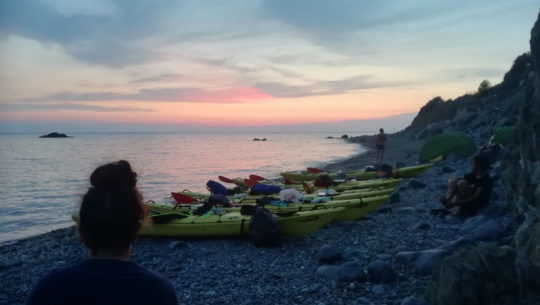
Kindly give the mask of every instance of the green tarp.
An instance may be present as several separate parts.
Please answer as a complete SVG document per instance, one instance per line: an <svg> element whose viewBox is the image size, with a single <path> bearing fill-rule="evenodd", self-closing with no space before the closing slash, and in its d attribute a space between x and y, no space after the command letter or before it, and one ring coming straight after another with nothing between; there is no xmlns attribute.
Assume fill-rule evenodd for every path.
<svg viewBox="0 0 540 305"><path fill-rule="evenodd" d="M504 126L495 130L490 142L496 144L503 146L511 142L515 137L515 130L514 126Z"/></svg>
<svg viewBox="0 0 540 305"><path fill-rule="evenodd" d="M430 138L425 143L420 153L419 160L422 162L426 162L441 156L445 157L452 153L455 153L461 156L470 156L477 152L477 148L472 138L466 134L461 132L447 132Z"/></svg>

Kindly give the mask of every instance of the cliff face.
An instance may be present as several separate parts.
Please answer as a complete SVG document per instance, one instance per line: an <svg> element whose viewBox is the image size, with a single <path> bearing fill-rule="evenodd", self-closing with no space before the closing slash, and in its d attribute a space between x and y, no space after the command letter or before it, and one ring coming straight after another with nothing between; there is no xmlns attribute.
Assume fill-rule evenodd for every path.
<svg viewBox="0 0 540 305"><path fill-rule="evenodd" d="M505 75L502 83L484 91L473 94L467 94L452 100L444 101L440 96L433 99L423 106L411 124L401 134L418 139L422 139L450 130L462 131L471 135L480 144L487 142L496 128L506 125L515 125L519 114L519 108L526 95L528 78L533 69L533 56L529 53L525 53L516 58L512 67Z"/></svg>
<svg viewBox="0 0 540 305"><path fill-rule="evenodd" d="M426 299L435 305L447 304L452 305L491 304L516 304L522 291L525 296L529 291L538 296L540 284L540 13L531 33L530 45L531 52L519 56L501 84L479 93L466 95L452 101L433 100L423 107L411 125L399 134L415 138L423 138L446 131L455 130L466 132L474 138L477 144L485 144L496 128L505 125L515 125L516 135L512 144L506 146L503 152L502 175L508 203L512 213L513 225L512 235L513 239L508 248L507 244L494 246L480 244L466 249L442 261L433 273L432 280L425 292ZM536 298L531 304L539 304ZM446 113L436 114L440 111Z"/></svg>
<svg viewBox="0 0 540 305"><path fill-rule="evenodd" d="M534 60L534 73L530 74L524 99L520 106L518 120L516 125L517 137L517 149L506 159L506 175L505 179L509 200L517 230L514 241L517 257L516 262L522 283L540 287L540 15L531 32L531 53Z"/></svg>

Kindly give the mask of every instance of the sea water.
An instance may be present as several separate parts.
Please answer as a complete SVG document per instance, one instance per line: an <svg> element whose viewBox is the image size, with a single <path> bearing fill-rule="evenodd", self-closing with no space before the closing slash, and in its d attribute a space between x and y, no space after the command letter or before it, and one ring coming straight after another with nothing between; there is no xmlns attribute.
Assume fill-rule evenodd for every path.
<svg viewBox="0 0 540 305"><path fill-rule="evenodd" d="M89 186L89 176L98 165L123 159L128 160L138 175L138 186L145 200L163 201L173 191L206 191L205 184L210 179L218 181L218 175L234 178L255 174L269 178L277 178L282 171L304 169L309 166L316 167L361 153L363 149L359 145L348 143L340 139L328 139L327 136L340 137L334 134L290 134L278 133L258 135L248 133L240 134L215 133L211 134L185 133L80 133L71 138L38 138L38 134L0 134L0 242L27 237L72 225L71 215L77 208L83 195ZM268 141L252 141L255 137L264 138Z"/></svg>

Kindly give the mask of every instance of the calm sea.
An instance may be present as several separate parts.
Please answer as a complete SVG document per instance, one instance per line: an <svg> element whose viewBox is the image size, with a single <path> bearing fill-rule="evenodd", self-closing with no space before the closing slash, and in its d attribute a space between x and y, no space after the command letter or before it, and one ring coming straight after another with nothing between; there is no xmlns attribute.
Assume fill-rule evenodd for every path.
<svg viewBox="0 0 540 305"><path fill-rule="evenodd" d="M340 136L336 134L266 134L262 136L253 134L121 133L89 134L74 134L74 138L54 139L39 139L37 134L0 134L0 242L36 235L55 229L72 225L70 216L76 209L81 197L89 186L88 178L93 169L104 163L124 159L129 161L139 175L139 187L145 200L161 200L173 191L185 190L204 191L206 182L210 179L217 180L218 175L229 177L246 177L253 174L276 179L281 171L301 169L311 166L319 166L360 153L364 150L356 144L351 144L339 139L327 139L327 135ZM266 137L267 141L251 141L256 137Z"/></svg>

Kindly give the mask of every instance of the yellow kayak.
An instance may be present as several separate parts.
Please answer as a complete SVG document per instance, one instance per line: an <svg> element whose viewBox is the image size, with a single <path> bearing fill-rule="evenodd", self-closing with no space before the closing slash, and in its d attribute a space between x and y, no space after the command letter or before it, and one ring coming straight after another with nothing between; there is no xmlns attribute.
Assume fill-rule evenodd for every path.
<svg viewBox="0 0 540 305"><path fill-rule="evenodd" d="M251 216L247 215L242 215L238 212L232 212L221 215L198 216L192 215L183 218L173 219L164 223L159 223L143 222L138 235L142 236L165 237L227 237L249 235L249 228ZM333 220L333 219L346 208L339 207L328 209L319 209L311 211L306 211L296 212L287 216L276 216L276 220L280 229L281 234L288 236L301 236L306 235L318 229ZM73 214L72 219L78 224L78 216Z"/></svg>
<svg viewBox="0 0 540 305"><path fill-rule="evenodd" d="M434 165L434 163L429 163L425 164L400 168L394 168L392 171L392 175L390 175L394 178L403 178L412 177L420 175L428 169Z"/></svg>
<svg viewBox="0 0 540 305"><path fill-rule="evenodd" d="M324 175L329 175L330 178L333 178L339 174L334 172L330 173L323 172L317 173L312 173L305 171L290 171L279 173L283 178L292 181L311 181L316 180L319 176ZM421 174L426 170L431 167L435 163L429 163L427 164L411 166L400 168L396 168L392 170L392 178L400 178L417 176ZM363 170L350 171L344 172L346 176L360 180L366 180L374 178L376 175L376 171L367 171Z"/></svg>

